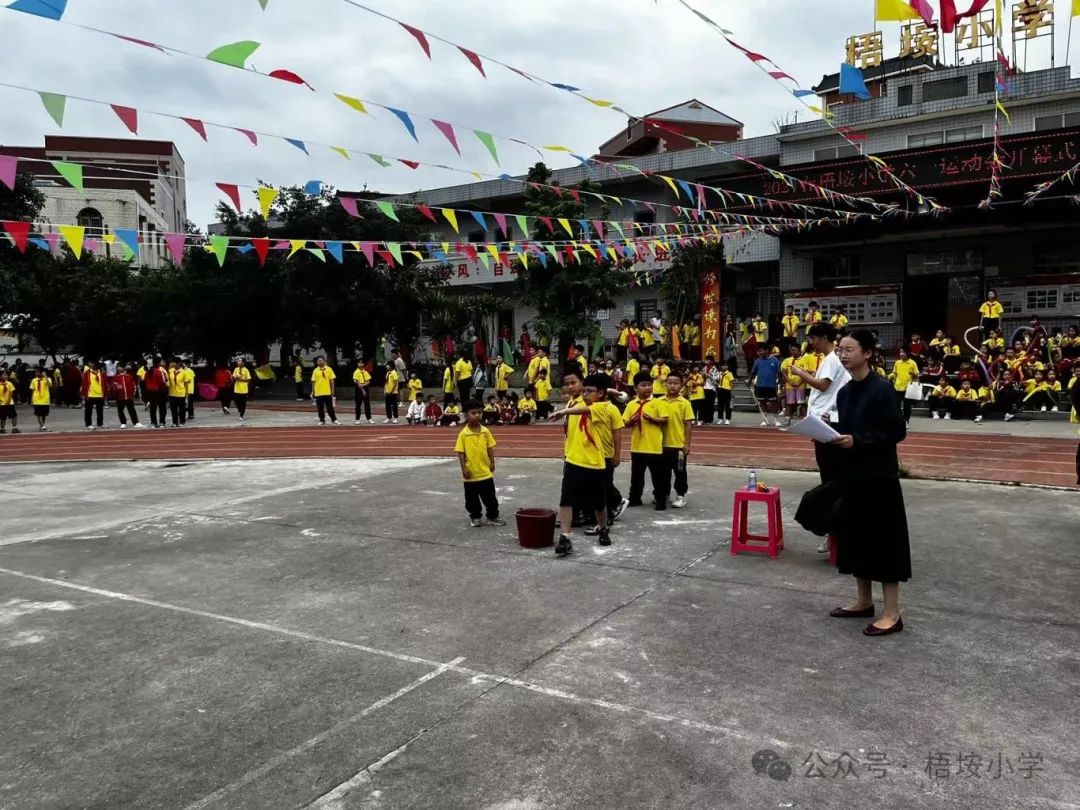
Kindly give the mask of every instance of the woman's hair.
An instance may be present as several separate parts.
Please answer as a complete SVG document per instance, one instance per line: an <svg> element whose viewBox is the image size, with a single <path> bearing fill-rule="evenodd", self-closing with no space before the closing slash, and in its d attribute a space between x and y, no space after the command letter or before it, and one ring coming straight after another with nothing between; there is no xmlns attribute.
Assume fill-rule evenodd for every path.
<svg viewBox="0 0 1080 810"><path fill-rule="evenodd" d="M875 336L869 330L861 329L850 331L847 337L856 341L864 352L873 353L875 348L876 343Z"/></svg>

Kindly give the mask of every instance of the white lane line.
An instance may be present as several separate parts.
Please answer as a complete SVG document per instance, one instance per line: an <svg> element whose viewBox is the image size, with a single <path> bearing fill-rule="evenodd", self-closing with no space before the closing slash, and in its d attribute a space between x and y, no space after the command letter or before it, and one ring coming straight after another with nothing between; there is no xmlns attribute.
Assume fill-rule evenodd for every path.
<svg viewBox="0 0 1080 810"><path fill-rule="evenodd" d="M352 777L306 806L303 810L343 810L343 800L351 791L362 785L370 782L375 774L405 751L409 745L421 736L422 732L408 740L400 746L358 772Z"/></svg>
<svg viewBox="0 0 1080 810"><path fill-rule="evenodd" d="M368 706L356 714L337 723L328 729L296 746L272 758L261 766L248 772L237 780L187 806L186 810L200 810L224 798L230 793L263 777L275 770L297 755L305 753L332 736L451 669L466 659L460 657L444 664L420 677L393 693Z"/></svg>

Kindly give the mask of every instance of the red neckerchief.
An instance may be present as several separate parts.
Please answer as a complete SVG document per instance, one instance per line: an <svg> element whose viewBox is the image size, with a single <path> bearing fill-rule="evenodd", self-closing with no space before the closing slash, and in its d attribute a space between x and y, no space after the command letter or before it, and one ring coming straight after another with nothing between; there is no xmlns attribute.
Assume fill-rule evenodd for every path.
<svg viewBox="0 0 1080 810"><path fill-rule="evenodd" d="M650 400L635 400L636 404L639 406L637 411L632 419L637 419L636 429L643 434L643 427L644 419L642 414L645 406L647 405Z"/></svg>
<svg viewBox="0 0 1080 810"><path fill-rule="evenodd" d="M584 433L586 440L595 447L597 446L589 430L588 425L590 413L579 415L579 430Z"/></svg>

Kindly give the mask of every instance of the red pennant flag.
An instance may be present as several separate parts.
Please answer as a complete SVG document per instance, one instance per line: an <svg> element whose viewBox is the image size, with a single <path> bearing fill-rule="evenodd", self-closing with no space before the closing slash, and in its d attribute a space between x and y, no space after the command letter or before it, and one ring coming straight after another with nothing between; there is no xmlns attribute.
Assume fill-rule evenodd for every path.
<svg viewBox="0 0 1080 810"><path fill-rule="evenodd" d="M475 66L482 76L486 77L486 75L480 56L476 53L458 45L459 51Z"/></svg>
<svg viewBox="0 0 1080 810"><path fill-rule="evenodd" d="M433 222L437 222L436 218L431 210L428 206L422 204L416 205L416 210L429 219Z"/></svg>
<svg viewBox="0 0 1080 810"><path fill-rule="evenodd" d="M396 262L391 252L384 250L379 250L381 251L376 251L377 255L387 264L388 264L392 267L396 265Z"/></svg>
<svg viewBox="0 0 1080 810"><path fill-rule="evenodd" d="M279 69L270 72L268 75L273 78L295 84L306 86L314 92L314 88L301 77L295 73L291 71L283 69Z"/></svg>
<svg viewBox="0 0 1080 810"><path fill-rule="evenodd" d="M781 71L769 71L769 75L775 79L779 80L780 79L785 78L789 79L793 81L797 81L790 75L785 72Z"/></svg>
<svg viewBox="0 0 1080 810"><path fill-rule="evenodd" d="M545 224L551 234L554 234L555 232L553 219L551 217L541 216L537 218Z"/></svg>
<svg viewBox="0 0 1080 810"><path fill-rule="evenodd" d="M265 266L266 260L270 246L270 239L265 237L263 238L256 238L252 240L252 245L259 259L260 266Z"/></svg>
<svg viewBox="0 0 1080 810"><path fill-rule="evenodd" d="M416 28L401 22L400 25L414 37L420 45L430 60L431 58L431 53L430 46L424 32Z"/></svg>
<svg viewBox="0 0 1080 810"><path fill-rule="evenodd" d="M551 189L560 199L563 197L563 189L558 186L552 186Z"/></svg>
<svg viewBox="0 0 1080 810"><path fill-rule="evenodd" d="M462 247L463 251L470 260L476 261L478 257L478 252L475 246L471 244L463 244Z"/></svg>
<svg viewBox="0 0 1080 810"><path fill-rule="evenodd" d="M414 170L420 166L420 163L410 160L402 159L398 159L400 162Z"/></svg>
<svg viewBox="0 0 1080 810"><path fill-rule="evenodd" d="M240 195L238 186L234 184L216 183L216 186L225 194L226 194L233 203L236 209L242 213L242 209Z"/></svg>
<svg viewBox="0 0 1080 810"><path fill-rule="evenodd" d="M30 222L5 221L0 222L5 230L12 238L17 248L21 253L25 253L30 229Z"/></svg>
<svg viewBox="0 0 1080 810"><path fill-rule="evenodd" d="M189 118L182 118L182 120L190 126L204 141L208 141L205 125L201 120Z"/></svg>
<svg viewBox="0 0 1080 810"><path fill-rule="evenodd" d="M138 111L132 108L118 105L110 105L112 109L132 134L138 135Z"/></svg>
<svg viewBox="0 0 1080 810"><path fill-rule="evenodd" d="M570 189L569 192L573 199L578 203L582 203L582 201L579 192L575 189Z"/></svg>
<svg viewBox="0 0 1080 810"><path fill-rule="evenodd" d="M257 146L258 144L258 139L256 133L252 131L246 129L238 128L233 128L237 131L243 134L251 141L252 145Z"/></svg>

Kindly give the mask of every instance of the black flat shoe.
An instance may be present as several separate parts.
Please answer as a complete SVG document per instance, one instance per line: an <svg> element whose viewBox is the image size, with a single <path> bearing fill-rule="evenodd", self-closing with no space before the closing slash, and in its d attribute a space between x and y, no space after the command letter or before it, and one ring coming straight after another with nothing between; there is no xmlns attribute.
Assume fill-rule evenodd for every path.
<svg viewBox="0 0 1080 810"><path fill-rule="evenodd" d="M862 618L875 616L875 607L872 605L866 608L857 610L851 610L844 608L837 608L829 612L829 616L835 618Z"/></svg>
<svg viewBox="0 0 1080 810"><path fill-rule="evenodd" d="M903 630L903 625L902 618L900 618L891 626L882 630L872 624L868 625L863 631L864 635L871 636L883 636L899 632Z"/></svg>

